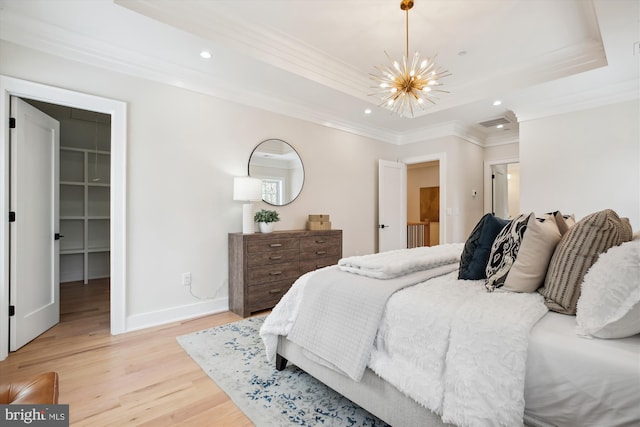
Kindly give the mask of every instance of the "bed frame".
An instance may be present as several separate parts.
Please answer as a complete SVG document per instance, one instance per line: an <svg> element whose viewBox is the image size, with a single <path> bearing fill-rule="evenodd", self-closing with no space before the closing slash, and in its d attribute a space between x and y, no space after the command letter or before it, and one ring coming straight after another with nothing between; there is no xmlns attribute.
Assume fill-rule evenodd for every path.
<svg viewBox="0 0 640 427"><path fill-rule="evenodd" d="M311 360L304 355L301 348L284 337L279 335L276 360L276 368L281 371L285 368L288 361L295 365L328 386L392 426L454 427L453 425L443 423L440 417L403 394L399 390L367 368L361 381L357 382L337 372Z"/></svg>
<svg viewBox="0 0 640 427"><path fill-rule="evenodd" d="M293 364L377 417L392 426L450 427L456 427L452 424L444 423L440 417L401 392L392 385L367 368L360 383L353 380L306 357L301 347L279 335L276 358L276 370L283 371L289 361ZM532 418L525 413L523 427L554 427L549 424Z"/></svg>

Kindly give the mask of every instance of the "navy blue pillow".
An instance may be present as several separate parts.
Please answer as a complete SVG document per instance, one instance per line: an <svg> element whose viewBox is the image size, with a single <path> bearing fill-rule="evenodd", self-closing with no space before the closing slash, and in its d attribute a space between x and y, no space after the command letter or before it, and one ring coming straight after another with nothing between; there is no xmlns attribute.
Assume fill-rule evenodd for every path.
<svg viewBox="0 0 640 427"><path fill-rule="evenodd" d="M496 217L492 214L485 214L474 228L466 242L463 250L461 258L458 279L475 280L486 279L486 268L489 258L493 242L503 227L507 225L510 221Z"/></svg>

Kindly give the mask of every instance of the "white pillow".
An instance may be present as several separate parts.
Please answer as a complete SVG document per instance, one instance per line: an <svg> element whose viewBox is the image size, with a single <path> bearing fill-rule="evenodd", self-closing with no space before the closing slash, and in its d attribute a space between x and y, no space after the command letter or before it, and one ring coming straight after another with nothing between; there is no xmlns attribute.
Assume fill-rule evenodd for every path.
<svg viewBox="0 0 640 427"><path fill-rule="evenodd" d="M577 320L576 334L601 338L621 338L630 336L640 333L640 240L636 239L608 249L603 253L585 275L582 285L582 292L577 304L576 322Z"/></svg>
<svg viewBox="0 0 640 427"><path fill-rule="evenodd" d="M524 235L516 258L506 278L503 289L518 292L533 292L543 285L548 267L556 247L562 236L556 223L556 217L550 214L541 219L531 216L528 221L527 229Z"/></svg>

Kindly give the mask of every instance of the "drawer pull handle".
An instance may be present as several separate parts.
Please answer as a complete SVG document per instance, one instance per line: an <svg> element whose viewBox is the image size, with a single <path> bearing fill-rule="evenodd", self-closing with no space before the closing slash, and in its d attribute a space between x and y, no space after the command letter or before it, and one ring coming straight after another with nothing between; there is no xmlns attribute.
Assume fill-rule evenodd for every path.
<svg viewBox="0 0 640 427"><path fill-rule="evenodd" d="M269 244L269 247L273 248L277 248L282 247L282 244L278 243L273 243Z"/></svg>
<svg viewBox="0 0 640 427"><path fill-rule="evenodd" d="M270 291L269 289L269 294L277 294L281 292L281 289L271 289Z"/></svg>
<svg viewBox="0 0 640 427"><path fill-rule="evenodd" d="M282 259L282 256L270 256L269 259L272 260L277 260Z"/></svg>
<svg viewBox="0 0 640 427"><path fill-rule="evenodd" d="M316 251L316 254L319 255L325 255L326 253L326 251Z"/></svg>
<svg viewBox="0 0 640 427"><path fill-rule="evenodd" d="M273 276L281 275L283 273L280 271L276 271L274 272L270 272L270 275Z"/></svg>
<svg viewBox="0 0 640 427"><path fill-rule="evenodd" d="M326 242L326 241L321 239L320 240L316 240L316 243L321 244L327 243Z"/></svg>

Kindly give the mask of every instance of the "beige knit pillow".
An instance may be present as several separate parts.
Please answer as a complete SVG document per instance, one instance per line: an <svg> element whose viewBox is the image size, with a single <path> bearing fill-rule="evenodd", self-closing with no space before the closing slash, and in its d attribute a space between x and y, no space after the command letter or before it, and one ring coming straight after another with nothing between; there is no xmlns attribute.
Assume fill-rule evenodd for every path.
<svg viewBox="0 0 640 427"><path fill-rule="evenodd" d="M607 209L589 215L578 222L564 235L554 251L545 280L544 286L538 290L545 298L545 303L551 310L566 314L575 314L577 301L580 295L580 286L587 271L596 261L599 255L608 249L630 240L632 236L631 227L628 220L620 219L613 210Z"/></svg>
<svg viewBox="0 0 640 427"><path fill-rule="evenodd" d="M534 292L544 284L545 276L555 249L562 237L556 222L556 217L551 213L540 219L531 216L528 221L527 229L520 246L516 259L505 280L503 289L518 292Z"/></svg>

